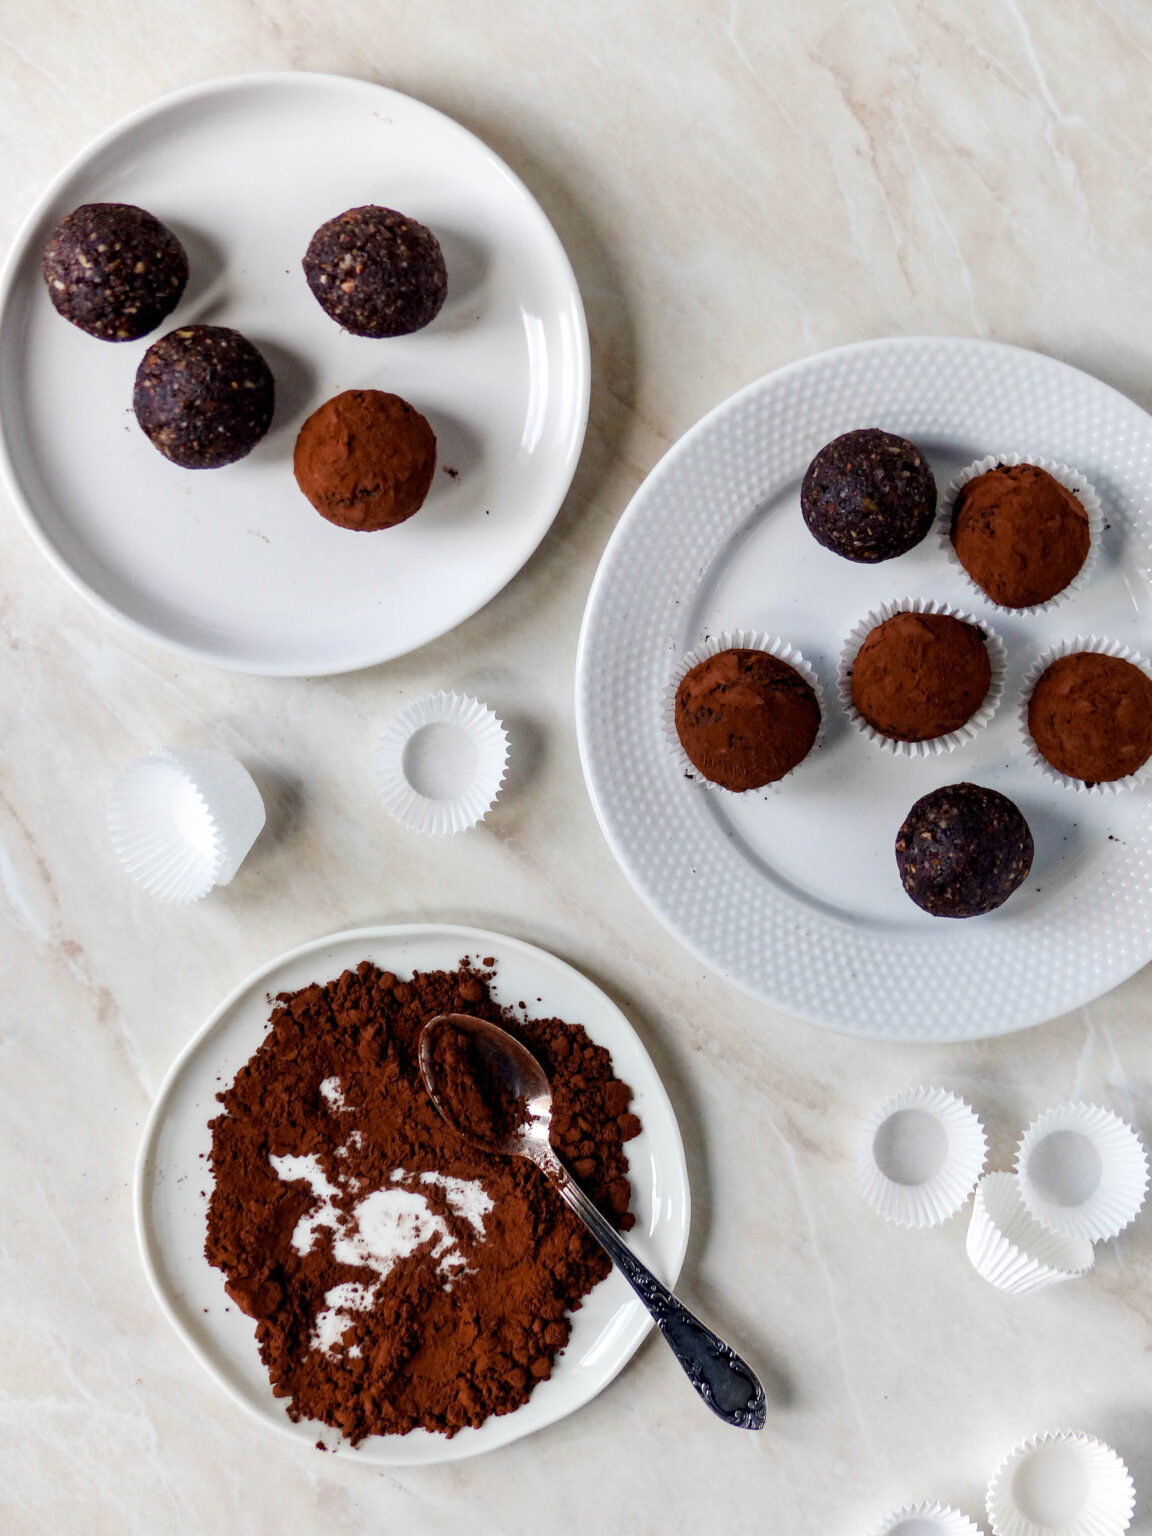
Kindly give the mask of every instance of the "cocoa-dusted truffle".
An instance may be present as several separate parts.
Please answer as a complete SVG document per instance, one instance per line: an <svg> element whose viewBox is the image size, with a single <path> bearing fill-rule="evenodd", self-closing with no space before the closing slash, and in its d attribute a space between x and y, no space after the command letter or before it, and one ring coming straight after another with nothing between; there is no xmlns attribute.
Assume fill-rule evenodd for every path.
<svg viewBox="0 0 1152 1536"><path fill-rule="evenodd" d="M801 487L801 509L805 522L818 543L849 560L872 564L902 555L921 541L931 527L936 511L936 487L933 473L920 451L909 441L875 428L850 431L820 449L806 471Z"/></svg>
<svg viewBox="0 0 1152 1536"><path fill-rule="evenodd" d="M321 515L343 528L372 532L394 526L411 517L422 505L431 486L436 463L436 438L427 420L400 396L376 390L348 390L327 401L305 421L297 438L293 467L300 489Z"/></svg>
<svg viewBox="0 0 1152 1536"><path fill-rule="evenodd" d="M1053 661L1033 688L1028 707L1028 729L1038 749L1057 771L1090 784L1119 780L1138 770L1152 755L1152 681L1140 668L1123 659L1093 652L1078 652Z"/></svg>
<svg viewBox="0 0 1152 1536"><path fill-rule="evenodd" d="M43 254L42 273L55 309L66 319L96 338L115 342L137 339L155 328L177 305L190 275L187 256L178 238L150 213L132 204L101 203L81 205L58 225Z"/></svg>
<svg viewBox="0 0 1152 1536"><path fill-rule="evenodd" d="M938 917L964 918L986 913L1000 906L1027 878L1035 851L1029 825L1013 801L994 790L965 782L936 789L915 802L896 837L895 852L903 889L918 906Z"/></svg>
<svg viewBox="0 0 1152 1536"><path fill-rule="evenodd" d="M309 287L325 312L346 330L360 336L383 338L409 334L431 323L442 307L446 294L446 269L438 239L424 225L394 210L371 204L351 209L322 225L313 236L302 263Z"/></svg>
<svg viewBox="0 0 1152 1536"><path fill-rule="evenodd" d="M1000 465L969 481L959 492L952 514L951 538L956 554L973 581L997 604L1006 608L1026 608L1049 601L1068 586L1082 568L1090 549L1088 514L1077 497L1045 470L1029 463L1014 466Z"/></svg>
<svg viewBox="0 0 1152 1536"><path fill-rule="evenodd" d="M750 649L727 649L693 666L678 685L675 704L675 728L687 757L703 776L729 790L740 792L778 780L803 760L813 745L820 723L820 709L814 690L794 668L767 653Z"/></svg>
<svg viewBox="0 0 1152 1536"><path fill-rule="evenodd" d="M870 630L856 656L851 673L851 694L856 709L875 730L888 737L909 742L929 740L959 729L981 707L991 683L991 666L983 633L977 627L947 614L900 612Z"/></svg>
<svg viewBox="0 0 1152 1536"><path fill-rule="evenodd" d="M214 468L230 464L249 453L266 433L273 417L275 390L273 377L261 353L241 333L226 327L191 325L168 333L147 350L137 371L132 402L137 421L154 446L170 461L189 469Z"/></svg>

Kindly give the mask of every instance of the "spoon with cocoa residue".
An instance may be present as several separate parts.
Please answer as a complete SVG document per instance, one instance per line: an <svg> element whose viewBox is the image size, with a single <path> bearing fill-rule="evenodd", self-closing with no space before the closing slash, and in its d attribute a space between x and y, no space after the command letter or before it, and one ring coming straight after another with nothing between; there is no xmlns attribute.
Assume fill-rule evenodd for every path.
<svg viewBox="0 0 1152 1536"><path fill-rule="evenodd" d="M766 1424L766 1400L763 1387L751 1368L651 1273L575 1181L550 1144L552 1097L549 1081L539 1062L525 1046L499 1026L465 1014L435 1016L424 1026L419 1043L419 1065L425 1085L440 1115L464 1138L487 1152L527 1157L543 1172L572 1211L581 1219L645 1305L699 1395L719 1417L732 1426L759 1430Z"/></svg>

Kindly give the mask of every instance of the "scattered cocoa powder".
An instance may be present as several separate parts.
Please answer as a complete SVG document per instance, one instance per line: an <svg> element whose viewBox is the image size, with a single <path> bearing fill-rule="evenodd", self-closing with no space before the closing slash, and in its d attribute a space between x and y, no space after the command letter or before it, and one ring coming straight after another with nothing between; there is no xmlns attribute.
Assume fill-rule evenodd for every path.
<svg viewBox="0 0 1152 1536"><path fill-rule="evenodd" d="M530 1163L474 1150L439 1117L420 1080L416 1046L424 1023L435 1014L461 1012L501 1024L532 1050L552 1080L554 1145L594 1201L622 1231L633 1225L624 1142L640 1131L628 1086L613 1076L610 1055L577 1024L512 1016L490 996L490 975L463 961L457 972L417 972L405 981L366 962L328 983L278 997L267 1037L221 1098L224 1111L211 1122L214 1187L209 1202L206 1256L225 1273L227 1293L255 1320L258 1345L276 1395L288 1399L288 1414L337 1426L352 1441L421 1427L448 1435L519 1407L551 1370L571 1331L568 1313L611 1269L608 1259Z"/></svg>

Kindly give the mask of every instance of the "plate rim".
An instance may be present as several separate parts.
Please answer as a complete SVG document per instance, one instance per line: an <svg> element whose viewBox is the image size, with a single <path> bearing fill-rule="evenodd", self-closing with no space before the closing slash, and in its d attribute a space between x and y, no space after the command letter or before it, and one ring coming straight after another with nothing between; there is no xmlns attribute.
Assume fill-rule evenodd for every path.
<svg viewBox="0 0 1152 1536"><path fill-rule="evenodd" d="M128 112L80 148L47 183L19 225L0 269L0 335L2 339L16 291L19 270L28 254L32 234L67 181L112 144L169 111L199 98L274 86L307 89L321 87L379 93L471 142L486 158L496 163L537 221L544 239L550 240L566 285L565 307L576 323L576 345L571 363L576 409L567 425L569 445L551 497L539 501L539 509L555 503L539 520L518 564L495 588L483 587L477 600L413 647L374 649L357 659L302 668L300 664L241 659L228 650L215 650L166 634L126 612L89 584L64 556L43 528L25 492L10 451L6 414L0 401L0 478L21 523L38 550L70 587L116 625L172 654L225 671L254 676L301 677L342 676L395 660L442 638L481 611L515 579L538 551L571 489L586 440L591 398L591 348L584 302L568 252L539 201L512 167L474 132L447 113L395 88L355 76L313 70L268 70L219 76L177 89Z"/></svg>
<svg viewBox="0 0 1152 1536"><path fill-rule="evenodd" d="M637 878L609 823L590 766L588 710L588 670L590 633L600 592L634 523L643 515L641 500L657 482L674 471L678 459L711 431L715 422L773 383L782 383L813 368L826 367L849 355L924 347L1015 355L1056 371L1077 375L1097 390L1108 393L1124 408L1149 416L1136 401L1096 375L1044 352L1010 342L966 336L916 335L877 337L841 344L799 357L750 381L708 409L673 442L640 481L612 531L598 562L582 617L577 648L574 689L577 743L582 772L598 825L617 864L633 891L676 942L711 972L755 1001L793 1018L836 1034L864 1040L914 1044L949 1044L995 1038L1035 1027L1059 1015L1048 1011L1019 1016L1003 1029L973 1031L960 1029L924 1034L859 1027L849 1019L829 1017L790 1001L785 1002L726 970L660 903L659 896ZM1152 939L1146 955L1104 989L1105 993L1123 984L1152 960ZM1086 1005L1104 994L1093 987L1061 1009L1064 1013Z"/></svg>
<svg viewBox="0 0 1152 1536"><path fill-rule="evenodd" d="M431 937L463 941L469 949L490 947L499 962L502 952L512 948L572 974L583 984L593 989L623 1024L652 1068L651 1092L667 1116L676 1136L661 1171L676 1185L676 1197L683 1210L682 1226L668 1273L660 1276L671 1289L678 1280L691 1236L691 1191L682 1134L672 1101L640 1035L619 1006L598 983L575 966L538 944L495 931L450 923L371 924L338 931L303 942L261 964L232 989L189 1038L170 1065L154 1097L140 1135L133 1167L132 1208L137 1250L152 1296L180 1341L221 1390L249 1416L297 1445L301 1439L292 1422L262 1411L239 1392L187 1332L159 1276L153 1250L160 1251L150 1232L147 1209L148 1181L154 1164L156 1139L164 1121L168 1102L188 1063L247 994L282 966L318 951L349 942L384 942ZM378 1454L351 1447L343 1437L328 1450L372 1466L423 1466L442 1465L494 1452L561 1421L594 1400L627 1366L655 1325L641 1307L636 1333L607 1374L588 1393L543 1422L526 1427L493 1446L462 1444L456 1437L443 1439L443 1448L458 1447L448 1454L412 1459ZM368 1438L399 1449L406 1436ZM320 1431L324 1428L320 1421L307 1420ZM510 1424L516 1412L501 1418Z"/></svg>

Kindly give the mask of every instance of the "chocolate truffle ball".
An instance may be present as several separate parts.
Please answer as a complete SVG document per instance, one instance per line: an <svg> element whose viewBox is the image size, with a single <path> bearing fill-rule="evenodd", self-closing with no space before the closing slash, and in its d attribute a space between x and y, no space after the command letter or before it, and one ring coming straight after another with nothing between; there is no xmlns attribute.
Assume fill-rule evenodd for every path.
<svg viewBox="0 0 1152 1536"><path fill-rule="evenodd" d="M936 917L964 918L986 913L1000 906L1027 879L1035 850L1031 833L1024 816L1009 798L993 790L966 782L936 789L915 802L896 837L895 852L903 889L916 904Z"/></svg>
<svg viewBox="0 0 1152 1536"><path fill-rule="evenodd" d="M739 792L760 787L783 777L807 756L820 726L820 709L814 690L794 668L762 651L729 648L695 665L678 684L675 705L675 727L687 757L703 776L729 790Z"/></svg>
<svg viewBox="0 0 1152 1536"><path fill-rule="evenodd" d="M403 522L421 508L430 488L436 464L436 438L427 420L400 396L375 390L348 390L327 401L303 423L294 452L294 471L299 487L321 516L346 529L376 532Z"/></svg>
<svg viewBox="0 0 1152 1536"><path fill-rule="evenodd" d="M991 683L991 667L983 634L976 626L944 614L900 612L873 628L859 649L851 672L851 694L856 709L877 732L894 739L912 742L929 740L959 729L981 707Z"/></svg>
<svg viewBox="0 0 1152 1536"><path fill-rule="evenodd" d="M129 204L99 203L82 205L60 222L43 254L42 273L56 311L90 335L110 342L137 339L155 328L178 304L190 274L186 253L177 237L149 212Z"/></svg>
<svg viewBox="0 0 1152 1536"><path fill-rule="evenodd" d="M817 542L848 560L873 564L899 556L922 541L932 524L936 508L936 485L931 469L914 444L877 428L850 431L820 449L805 473L801 490L801 509L806 524Z"/></svg>
<svg viewBox="0 0 1152 1536"><path fill-rule="evenodd" d="M1017 609L1045 603L1067 587L1083 566L1090 544L1088 519L1084 507L1074 494L1039 466L1024 464L1013 466L1000 465L968 482L958 494L952 516L951 539L958 558L974 582L999 606Z"/></svg>
<svg viewBox="0 0 1152 1536"><path fill-rule="evenodd" d="M1138 770L1152 755L1152 680L1139 668L1123 659L1092 652L1077 652L1054 661L1035 684L1028 706L1028 727L1037 748L1057 771L1090 784L1119 780Z"/></svg>
<svg viewBox="0 0 1152 1536"><path fill-rule="evenodd" d="M268 431L274 411L274 379L261 353L238 331L224 327L193 325L170 332L148 348L137 370L132 403L138 423L154 446L168 459L184 468L219 468L245 456Z"/></svg>
<svg viewBox="0 0 1152 1536"><path fill-rule="evenodd" d="M324 311L347 331L360 336L382 338L409 334L429 324L439 312L446 295L446 268L438 240L425 226L392 209L369 205L351 209L322 225L313 236L302 263L308 284Z"/></svg>

